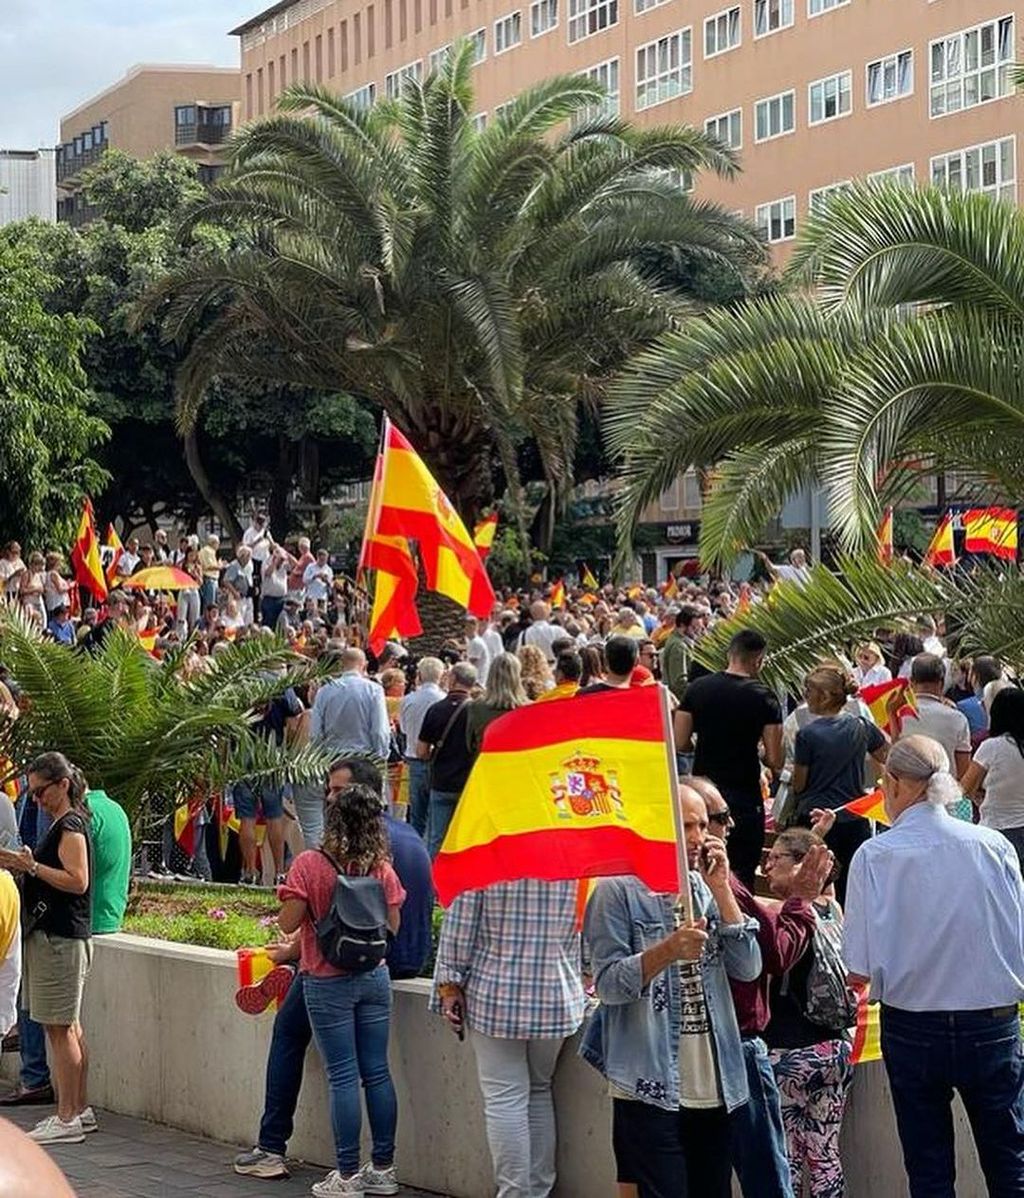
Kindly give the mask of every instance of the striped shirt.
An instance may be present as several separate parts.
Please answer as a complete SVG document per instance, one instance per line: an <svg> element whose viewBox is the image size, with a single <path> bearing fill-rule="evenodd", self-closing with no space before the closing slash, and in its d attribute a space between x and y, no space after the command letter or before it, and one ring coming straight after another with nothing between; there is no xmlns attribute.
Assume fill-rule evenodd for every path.
<svg viewBox="0 0 1024 1198"><path fill-rule="evenodd" d="M567 1037L579 1028L584 1012L575 882L550 882L524 880L464 893L455 899L444 916L436 966L431 1008L439 1011L438 985L453 984L463 987L466 1000L466 1023L477 1032L494 1037L516 1039Z"/></svg>

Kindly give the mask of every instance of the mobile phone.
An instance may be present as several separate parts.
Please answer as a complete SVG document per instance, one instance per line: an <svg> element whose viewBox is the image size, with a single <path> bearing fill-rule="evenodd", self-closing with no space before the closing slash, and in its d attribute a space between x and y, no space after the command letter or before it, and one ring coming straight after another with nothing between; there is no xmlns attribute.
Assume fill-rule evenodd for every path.
<svg viewBox="0 0 1024 1198"><path fill-rule="evenodd" d="M713 868L713 862L708 845L702 845L700 852L700 861L703 868L709 871Z"/></svg>

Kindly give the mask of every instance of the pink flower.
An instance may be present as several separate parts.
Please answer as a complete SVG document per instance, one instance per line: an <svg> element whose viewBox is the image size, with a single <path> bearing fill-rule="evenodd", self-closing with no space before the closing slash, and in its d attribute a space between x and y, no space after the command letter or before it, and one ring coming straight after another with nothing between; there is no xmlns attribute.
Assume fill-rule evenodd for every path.
<svg viewBox="0 0 1024 1198"><path fill-rule="evenodd" d="M227 913L225 910L218 908L211 908L207 913L209 918L220 921L227 919Z"/></svg>

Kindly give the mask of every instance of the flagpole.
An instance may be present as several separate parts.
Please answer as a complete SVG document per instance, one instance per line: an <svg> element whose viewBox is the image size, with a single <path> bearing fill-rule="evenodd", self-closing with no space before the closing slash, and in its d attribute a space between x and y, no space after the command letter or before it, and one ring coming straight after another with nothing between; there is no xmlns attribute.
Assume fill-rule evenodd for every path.
<svg viewBox="0 0 1024 1198"><path fill-rule="evenodd" d="M670 783L670 795L675 832L677 861L680 895L687 925L692 925L694 921L693 899L689 882L689 870L676 761L671 709L668 690L663 684L659 684L663 730L663 737Z"/></svg>

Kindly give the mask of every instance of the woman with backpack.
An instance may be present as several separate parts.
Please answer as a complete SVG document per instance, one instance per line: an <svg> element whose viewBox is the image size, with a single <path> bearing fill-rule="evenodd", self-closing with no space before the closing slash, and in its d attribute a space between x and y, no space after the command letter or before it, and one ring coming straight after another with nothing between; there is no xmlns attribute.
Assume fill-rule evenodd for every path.
<svg viewBox="0 0 1024 1198"><path fill-rule="evenodd" d="M835 899L823 896L814 902L817 930L801 959L784 975L772 979L770 997L771 1020L764 1034L779 1089L794 1195L812 1198L843 1198L844 1182L839 1147L839 1136L852 1074L850 1028L856 1016L856 996L847 988L841 954L842 911ZM765 871L773 897L783 901L791 897L791 886L801 861L812 847L823 843L817 834L806 828L793 828L780 833L767 856ZM805 1169L810 1179L806 1192L802 1183Z"/></svg>
<svg viewBox="0 0 1024 1198"><path fill-rule="evenodd" d="M396 933L405 892L391 863L379 794L366 785L328 786L324 815L323 848L298 854L278 894L283 903L278 924L286 934L299 930L300 962L305 1000L314 1037L328 1076L331 1117L338 1167L312 1189L317 1198L333 1198L338 1195L392 1195L398 1192L393 1161L398 1107L387 1056L391 1003L390 980L384 960L387 932ZM372 1137L372 1161L360 1168L360 1078L364 1089Z"/></svg>

